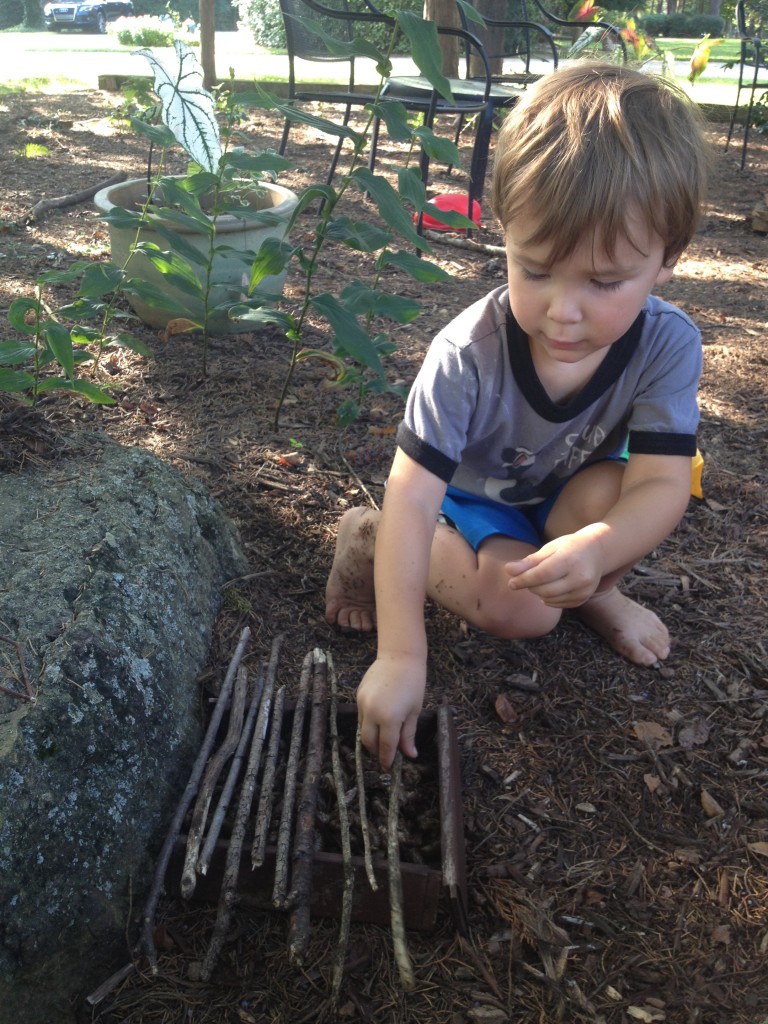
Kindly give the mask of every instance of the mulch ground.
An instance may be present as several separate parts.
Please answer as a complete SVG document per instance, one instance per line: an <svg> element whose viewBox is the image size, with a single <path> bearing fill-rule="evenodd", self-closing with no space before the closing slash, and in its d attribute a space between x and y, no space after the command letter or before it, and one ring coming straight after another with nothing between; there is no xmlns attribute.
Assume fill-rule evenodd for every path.
<svg viewBox="0 0 768 1024"><path fill-rule="evenodd" d="M680 528L627 577L626 591L659 611L674 635L674 652L661 670L626 664L571 618L543 640L509 644L486 637L435 607L427 608L430 649L428 707L449 701L458 727L469 895L470 938L459 939L446 904L431 932L409 934L417 987L402 992L387 927L354 924L337 1018L341 1020L403 1022L669 1022L673 1024L759 1024L768 1018L768 756L766 620L766 409L768 240L751 229L750 213L768 187L768 144L755 137L746 171L739 172L736 151L723 152L724 127L710 131L718 153L710 207L691 248L662 294L687 310L703 328L705 366L701 390L704 499L692 501ZM253 631L245 662L253 671L283 633L279 678L295 693L305 653L317 647L332 653L343 700L353 700L355 685L374 656L375 640L340 635L323 620L323 593L339 516L350 505L380 502L402 403L394 396L377 397L350 428L333 423L339 397L320 364L303 364L291 383L278 427L273 416L290 358L285 340L270 332L213 340L204 376L198 339L177 336L166 342L144 329L153 359L116 351L101 363L118 403L101 409L61 397L44 403L34 420L4 400L0 421L0 451L7 466L54 457L68 431L101 429L123 444L144 446L206 484L239 527L253 573L227 588L209 665L199 685L217 689L244 625ZM100 1024L317 1022L326 1017L338 924L318 919L303 968L290 965L286 950L287 920L284 914L238 910L212 981L194 980L210 938L216 908L181 902L170 892L158 911L160 958L156 975L143 964L89 1013ZM0 200L0 307L31 293L40 270L107 255L105 231L86 204L23 225L23 214L40 199L78 190L123 169L133 177L143 169L143 144L109 117L115 98L87 93L57 96L4 96L0 102L2 196ZM416 324L393 331L392 380L411 381L431 336L452 314L503 280L499 258L437 244L435 259L456 276L453 285L400 286L420 299L425 311ZM297 165L280 180L297 187L321 177L327 143L304 132L290 151ZM360 258L331 248L321 270L329 288L361 275ZM254 144L275 144L280 125L263 114L247 126ZM479 239L498 245L500 238L489 224ZM383 168L393 167L398 154L383 152ZM45 147L45 155L32 156L27 143Z"/></svg>

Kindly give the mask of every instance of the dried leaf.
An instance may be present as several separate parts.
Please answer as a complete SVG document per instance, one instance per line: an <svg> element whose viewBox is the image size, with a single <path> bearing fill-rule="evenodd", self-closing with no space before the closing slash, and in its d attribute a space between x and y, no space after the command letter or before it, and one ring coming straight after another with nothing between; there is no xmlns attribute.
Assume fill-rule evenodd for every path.
<svg viewBox="0 0 768 1024"><path fill-rule="evenodd" d="M678 737L678 742L684 749L689 750L698 745L701 745L707 742L711 731L711 724L706 718L700 717L694 721L683 727L680 731Z"/></svg>
<svg viewBox="0 0 768 1024"><path fill-rule="evenodd" d="M581 802L576 805L576 809L581 812L585 813L592 814L597 812L597 807L589 802Z"/></svg>
<svg viewBox="0 0 768 1024"><path fill-rule="evenodd" d="M701 794L701 805L707 817L711 818L723 815L725 812L721 805L706 790L702 789Z"/></svg>
<svg viewBox="0 0 768 1024"><path fill-rule="evenodd" d="M201 326L196 322L182 317L169 320L164 329L160 332L159 336L161 340L167 342L175 335L192 331L199 330Z"/></svg>
<svg viewBox="0 0 768 1024"><path fill-rule="evenodd" d="M748 843L748 849L752 852L759 855L768 857L768 842L762 841Z"/></svg>
<svg viewBox="0 0 768 1024"><path fill-rule="evenodd" d="M519 718L519 714L505 694L499 694L496 699L495 704L495 709L497 714L502 721L507 724L513 724L517 722Z"/></svg>
<svg viewBox="0 0 768 1024"><path fill-rule="evenodd" d="M654 774L646 773L643 778L648 789L651 793L656 792L662 784L661 779Z"/></svg>
<svg viewBox="0 0 768 1024"><path fill-rule="evenodd" d="M663 747L672 746L673 742L673 737L667 729L655 722L642 721L634 723L633 730L636 738L646 743L654 749L659 749Z"/></svg>
<svg viewBox="0 0 768 1024"><path fill-rule="evenodd" d="M683 848L679 848L674 851L674 859L679 862L694 865L698 865L701 861L701 855L696 851Z"/></svg>
<svg viewBox="0 0 768 1024"><path fill-rule="evenodd" d="M711 936L713 942L721 943L727 946L730 942L730 925L725 924L714 927Z"/></svg>
<svg viewBox="0 0 768 1024"><path fill-rule="evenodd" d="M649 1022L662 1021L666 1020L666 1015L663 1010L648 1006L628 1006L627 1011L628 1015L637 1020L644 1022Z"/></svg>

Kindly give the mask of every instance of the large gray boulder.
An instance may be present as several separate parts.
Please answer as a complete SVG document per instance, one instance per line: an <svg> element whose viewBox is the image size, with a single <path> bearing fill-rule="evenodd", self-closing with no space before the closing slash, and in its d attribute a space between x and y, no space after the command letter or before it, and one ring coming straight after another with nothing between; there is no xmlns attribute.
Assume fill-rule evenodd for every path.
<svg viewBox="0 0 768 1024"><path fill-rule="evenodd" d="M235 530L205 489L144 450L123 448L100 436L88 436L50 468L32 466L0 477L0 687L25 693L28 679L34 702L0 692L0 1024L70 1024L80 997L130 957L126 937L130 903L139 910L151 883L155 860L201 742L200 701L196 679L207 658L223 582L247 570Z"/></svg>

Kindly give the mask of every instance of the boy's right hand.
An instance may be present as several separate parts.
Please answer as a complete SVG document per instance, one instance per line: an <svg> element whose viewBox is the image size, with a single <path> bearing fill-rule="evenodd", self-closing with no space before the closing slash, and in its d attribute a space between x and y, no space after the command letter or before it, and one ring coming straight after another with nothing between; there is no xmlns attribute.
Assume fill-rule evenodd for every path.
<svg viewBox="0 0 768 1024"><path fill-rule="evenodd" d="M423 659L404 655L384 656L380 655L367 671L360 684L357 693L358 718L363 746L378 758L383 770L390 771L398 746L405 756L413 758L417 756L415 736L418 717L422 708L426 682L426 666Z"/></svg>

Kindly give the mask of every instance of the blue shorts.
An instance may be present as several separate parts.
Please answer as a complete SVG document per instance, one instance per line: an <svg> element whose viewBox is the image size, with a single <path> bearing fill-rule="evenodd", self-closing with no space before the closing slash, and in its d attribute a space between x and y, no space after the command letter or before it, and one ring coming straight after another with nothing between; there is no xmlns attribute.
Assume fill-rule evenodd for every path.
<svg viewBox="0 0 768 1024"><path fill-rule="evenodd" d="M447 522L458 530L476 552L484 539L497 534L526 543L538 549L543 544L545 524L554 505L562 490L571 478L567 478L549 497L539 504L523 507L506 506L498 502L468 493L449 486L440 511ZM623 454L618 456L608 456L607 461L616 461L626 463L627 459Z"/></svg>

